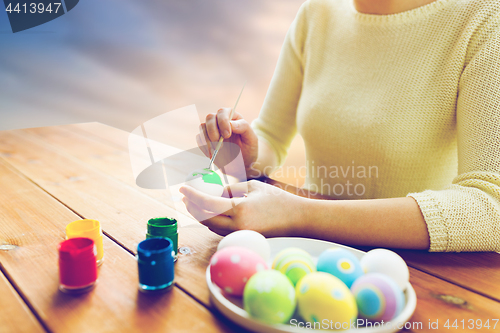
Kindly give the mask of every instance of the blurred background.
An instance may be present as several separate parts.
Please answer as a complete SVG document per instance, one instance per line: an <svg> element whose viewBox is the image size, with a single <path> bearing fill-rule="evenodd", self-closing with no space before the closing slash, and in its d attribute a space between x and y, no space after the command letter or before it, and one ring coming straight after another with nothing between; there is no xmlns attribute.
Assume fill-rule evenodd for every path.
<svg viewBox="0 0 500 333"><path fill-rule="evenodd" d="M272 76L284 37L303 0L150 0L146 1L126 0L81 0L73 10L55 20L25 31L13 34L5 11L0 11L0 130L45 126L96 121L122 129L130 132L145 121L168 111L195 103L201 118L223 106L232 107L245 80L248 82L237 109L250 121L257 118ZM293 144L286 165L300 166L305 164L303 143L298 137ZM278 174L277 178L302 186L302 181Z"/></svg>

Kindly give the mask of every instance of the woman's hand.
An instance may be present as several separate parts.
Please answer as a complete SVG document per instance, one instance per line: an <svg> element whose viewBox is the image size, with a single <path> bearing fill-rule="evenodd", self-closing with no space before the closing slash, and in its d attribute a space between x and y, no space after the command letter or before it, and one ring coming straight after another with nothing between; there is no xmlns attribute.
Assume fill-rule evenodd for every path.
<svg viewBox="0 0 500 333"><path fill-rule="evenodd" d="M233 231L247 229L259 232L266 236L291 236L295 234L296 226L302 222L302 214L305 210L303 206L305 199L291 194L271 185L252 180L248 182L240 183L226 187L223 197L216 197L205 194L189 186L181 187L180 192L185 195L183 199L188 211L199 221L213 231L221 235L225 235ZM229 190L234 198L227 197Z"/></svg>
<svg viewBox="0 0 500 333"><path fill-rule="evenodd" d="M196 139L199 147L207 157L211 158L218 141L221 136L224 138L225 142L229 142L235 144L239 147L242 154L244 166L247 173L254 162L256 162L258 155L258 140L257 136L246 120L239 113L235 112L232 119L229 119L232 108L220 108L217 113L211 113L206 116L206 122L201 125L200 129L202 134L197 135ZM234 152L231 152L230 145L225 145L229 148L224 150L224 144L223 147L219 152L214 163L220 167L224 167L228 165L235 156ZM233 175L237 177L238 170L232 171L229 165L229 170L226 168L225 173Z"/></svg>

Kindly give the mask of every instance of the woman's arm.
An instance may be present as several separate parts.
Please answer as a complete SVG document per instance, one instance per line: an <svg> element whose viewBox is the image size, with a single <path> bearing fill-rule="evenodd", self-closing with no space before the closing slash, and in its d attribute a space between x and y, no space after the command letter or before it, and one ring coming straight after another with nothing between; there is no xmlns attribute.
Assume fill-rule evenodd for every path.
<svg viewBox="0 0 500 333"><path fill-rule="evenodd" d="M328 240L344 244L399 248L420 249L428 249L430 243L426 224L417 204L412 197L400 198L361 200L338 200L334 201L305 199L302 203L303 209L302 219L294 222L294 235Z"/></svg>
<svg viewBox="0 0 500 333"><path fill-rule="evenodd" d="M317 238L345 244L418 249L428 249L429 239L425 222L415 201L411 198L380 199L348 201L316 200L299 197L274 186L256 181L231 185L231 191L235 197L246 193L248 197L234 199L214 197L202 193L188 186L181 187L181 192L186 196L183 200L189 212L197 219L212 230L222 235L241 229L250 229L260 232L266 236L296 236Z"/></svg>

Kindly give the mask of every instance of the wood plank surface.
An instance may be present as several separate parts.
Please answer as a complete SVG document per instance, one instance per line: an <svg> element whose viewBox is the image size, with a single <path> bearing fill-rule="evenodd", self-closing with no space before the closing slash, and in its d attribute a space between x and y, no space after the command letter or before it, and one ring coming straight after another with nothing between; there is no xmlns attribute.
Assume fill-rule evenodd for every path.
<svg viewBox="0 0 500 333"><path fill-rule="evenodd" d="M90 135L94 137L98 138L103 142L110 144L115 147L124 149L128 152L128 137L130 133L126 131L115 128L101 123L95 122L90 122L88 123L70 124L61 127L86 135Z"/></svg>
<svg viewBox="0 0 500 333"><path fill-rule="evenodd" d="M420 270L438 277L444 280L458 284L467 289L469 289L498 301L500 301L500 260L500 255L496 253L432 253L420 251L398 250L394 250L403 257L407 264Z"/></svg>
<svg viewBox="0 0 500 333"><path fill-rule="evenodd" d="M160 215L167 215L174 212L170 208L146 195L138 196L137 193L143 194L94 164L88 165L90 159L82 156L94 150L85 147L86 153L77 157L67 151L67 146L61 144L60 132L53 135L43 130L26 130L0 133L0 149L5 159L50 193L83 216L101 220L104 228L112 237L133 251L138 241L142 240L145 227L144 211ZM495 287L491 296L482 284L483 279L478 275L469 285L468 280L475 273L465 265L459 264L462 254L451 254L458 262L449 266L447 270L442 269L438 259L431 264L420 258L432 257L437 254L415 251L406 251L403 256L409 257L408 263L413 266L412 262L421 269L439 277L439 272L443 272L444 278L466 288L459 287L411 268L411 278L419 299L424 301L424 305L418 305L413 321L422 321L431 318L447 319L452 317L450 313L455 313L472 318L484 318L498 316L498 302L476 294L468 289L482 293L493 299L497 298ZM206 229L188 221L185 226L180 228L180 246L188 246L191 250L191 254L181 256L176 266L176 278L178 286L209 307L208 292L204 279L204 272L220 238ZM116 210L120 207L120 201L133 203L128 207L121 208L121 214L116 214ZM114 148L120 146L116 129L113 129L115 143L109 144ZM490 272L485 265L483 274L497 274L498 270L494 266ZM454 267L463 273L458 279L454 275ZM109 140L105 134L100 140L99 146ZM115 161L113 165L120 169L120 164ZM84 125L72 125L69 127L80 127ZM106 128L99 126L102 132ZM91 191L98 184L99 188ZM65 125L63 133L68 129ZM136 200L141 201L136 206ZM275 184L280 182L268 181Z"/></svg>
<svg viewBox="0 0 500 333"><path fill-rule="evenodd" d="M39 128L25 129L24 132L28 133L42 141L48 143L59 151L64 152L89 166L93 167L154 199L162 203L174 208L174 204L171 200L171 196L168 189L162 190L145 189L137 186L132 172L130 159L128 149L122 147L118 147L98 138L91 134L87 134L76 131L69 126L55 126L51 127L43 127ZM189 215L185 210L185 215Z"/></svg>
<svg viewBox="0 0 500 333"><path fill-rule="evenodd" d="M415 313L411 319L413 329L407 331L420 332L482 332L491 330L479 329L476 326L457 329L451 327L455 321L460 322L463 318L465 321L465 325L469 325L468 320L472 319L475 321L479 319L484 323L489 319L492 332L500 331L500 321L496 327L496 331L492 329L494 323L493 319L500 319L500 303L456 285L446 282L428 274L412 268L410 268L410 281L416 292L418 301ZM438 321L438 329L429 327L429 322L433 323ZM443 327L448 320L450 328ZM418 323L423 323L420 329Z"/></svg>
<svg viewBox="0 0 500 333"><path fill-rule="evenodd" d="M10 276L24 296L51 332L123 332L156 331L191 332L196 331L211 332L230 331L226 325L215 317L204 307L181 290L175 287L169 292L158 296L145 295L138 291L137 261L131 254L104 236L105 261L99 269L99 280L94 290L86 294L75 296L62 293L58 290L57 244L65 239L64 230L67 223L81 218L28 180L17 173L0 159L0 183L2 187L0 194L0 235L2 243L16 246L11 251L0 251L0 262L4 270Z"/></svg>
<svg viewBox="0 0 500 333"><path fill-rule="evenodd" d="M31 333L45 332L45 330L6 278L2 272L0 272L0 333L12 333L16 332Z"/></svg>
<svg viewBox="0 0 500 333"><path fill-rule="evenodd" d="M61 152L33 136L21 130L0 132L0 150L3 158L49 193L60 200L79 215L100 221L104 231L112 238L134 253L139 242L145 239L146 225L149 218L156 216L176 217L179 222L179 246L190 248L190 253L180 256L176 266L176 282L179 287L187 291L205 305L209 306L209 293L203 278L210 256L215 250L216 245L221 238L197 222L129 186L73 157Z"/></svg>

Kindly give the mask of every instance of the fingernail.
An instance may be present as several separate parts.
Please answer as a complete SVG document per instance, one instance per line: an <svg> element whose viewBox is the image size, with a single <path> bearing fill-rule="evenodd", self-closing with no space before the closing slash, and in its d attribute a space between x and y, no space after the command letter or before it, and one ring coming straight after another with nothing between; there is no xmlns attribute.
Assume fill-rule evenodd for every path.
<svg viewBox="0 0 500 333"><path fill-rule="evenodd" d="M239 125L237 122L234 122L232 121L231 123L234 129L236 129L240 126Z"/></svg>
<svg viewBox="0 0 500 333"><path fill-rule="evenodd" d="M229 131L228 130L224 130L223 132L223 136L224 138L228 138L230 135Z"/></svg>

